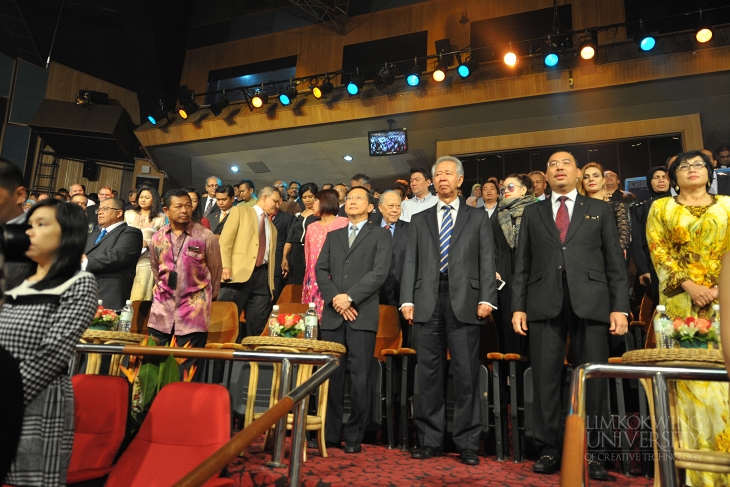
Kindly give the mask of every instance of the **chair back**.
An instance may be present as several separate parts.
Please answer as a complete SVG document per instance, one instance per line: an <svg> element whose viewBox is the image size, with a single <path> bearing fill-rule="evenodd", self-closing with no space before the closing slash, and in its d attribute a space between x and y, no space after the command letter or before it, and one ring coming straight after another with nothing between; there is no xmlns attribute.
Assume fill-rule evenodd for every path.
<svg viewBox="0 0 730 487"><path fill-rule="evenodd" d="M138 433L118 461L109 476L105 487L132 487L172 485L229 441L230 437L231 418L229 393L223 386L211 384L182 382L175 382L162 388L153 403Z"/></svg>
<svg viewBox="0 0 730 487"><path fill-rule="evenodd" d="M402 344L402 338L398 311L394 306L386 305L379 305L379 320L375 346L374 357L381 361L386 361L385 357L381 352L385 349L391 349L398 350Z"/></svg>
<svg viewBox="0 0 730 487"><path fill-rule="evenodd" d="M147 326L149 319L151 309L152 301L143 301L137 300L132 302L133 314L133 322L130 329L130 332L144 335L148 334L148 330Z"/></svg>
<svg viewBox="0 0 730 487"><path fill-rule="evenodd" d="M74 440L72 454L68 470L68 483L74 483L101 477L108 473L97 471L106 468L110 470L125 437L129 408L130 384L126 378L114 376L77 374L72 377L74 396Z"/></svg>
<svg viewBox="0 0 730 487"><path fill-rule="evenodd" d="M279 314L304 314L308 309L308 304L296 303L278 303L279 309ZM268 320L261 335L262 336L269 336L268 327Z"/></svg>
<svg viewBox="0 0 730 487"><path fill-rule="evenodd" d="M278 299L276 304L280 305L290 303L301 303L302 299L302 290L303 286L300 284L289 284L284 287Z"/></svg>
<svg viewBox="0 0 730 487"><path fill-rule="evenodd" d="M22 379L19 369L18 361L4 348L0 346L0 389L2 393L0 397L0 430L3 434L0 434L0 484L5 477L15 456L22 429L24 413L24 397Z"/></svg>
<svg viewBox="0 0 730 487"><path fill-rule="evenodd" d="M211 312L207 343L229 343L233 342L237 339L239 327L237 308L235 303L215 301L211 303Z"/></svg>

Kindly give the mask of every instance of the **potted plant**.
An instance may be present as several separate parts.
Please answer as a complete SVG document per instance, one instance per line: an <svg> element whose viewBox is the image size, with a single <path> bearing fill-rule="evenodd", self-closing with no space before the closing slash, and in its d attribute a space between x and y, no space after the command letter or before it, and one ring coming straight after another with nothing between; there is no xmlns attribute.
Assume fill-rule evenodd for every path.
<svg viewBox="0 0 730 487"><path fill-rule="evenodd" d="M702 318L688 317L683 320L677 317L673 322L674 333L670 336L682 348L717 348L718 342L718 338L714 329L713 329L709 320Z"/></svg>
<svg viewBox="0 0 730 487"><path fill-rule="evenodd" d="M304 322L300 314L279 314L275 323L273 320L269 324L269 330L270 336L278 336L288 338L296 338L305 331Z"/></svg>
<svg viewBox="0 0 730 487"><path fill-rule="evenodd" d="M92 330L112 331L116 329L119 317L115 311L103 308L103 306L99 306L92 322L89 328Z"/></svg>

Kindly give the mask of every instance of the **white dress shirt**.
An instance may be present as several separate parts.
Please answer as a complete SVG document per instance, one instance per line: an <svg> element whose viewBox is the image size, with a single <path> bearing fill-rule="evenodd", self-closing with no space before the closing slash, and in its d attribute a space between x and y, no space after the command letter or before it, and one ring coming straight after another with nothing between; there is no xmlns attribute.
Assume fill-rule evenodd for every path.
<svg viewBox="0 0 730 487"><path fill-rule="evenodd" d="M381 227L383 228L387 225L389 225L389 230L391 234L391 236L394 236L394 231L396 224L397 223L393 223L391 224L386 222L385 219L382 219L381 222Z"/></svg>
<svg viewBox="0 0 730 487"><path fill-rule="evenodd" d="M546 199L546 196L544 192L543 194L541 194L538 198L537 196L537 200L542 201Z"/></svg>
<svg viewBox="0 0 730 487"><path fill-rule="evenodd" d="M492 215L497 208L498 206L498 202L494 202L496 203L490 208L486 206L486 203L484 206L485 211L487 211L489 217L491 218Z"/></svg>
<svg viewBox="0 0 730 487"><path fill-rule="evenodd" d="M565 202L568 212L570 218L572 219L572 215L574 207L578 192L576 188L565 195L568 198ZM554 191L551 196L551 202L553 218L555 221L557 214L557 212L560 206L560 201L558 201L558 198L563 195L558 194Z"/></svg>
<svg viewBox="0 0 730 487"><path fill-rule="evenodd" d="M263 263L268 263L269 253L270 249L271 235L270 222L266 223L265 221L266 248L264 255ZM256 221L257 228L260 228L260 224L262 216L264 213L263 209L258 205L253 206L253 207L257 215L257 223ZM268 215L266 220L269 220Z"/></svg>
<svg viewBox="0 0 730 487"><path fill-rule="evenodd" d="M429 192L422 199L415 196L411 199L405 200L401 203L401 209L402 213L400 219L405 221L410 222L412 216L437 204L438 197Z"/></svg>

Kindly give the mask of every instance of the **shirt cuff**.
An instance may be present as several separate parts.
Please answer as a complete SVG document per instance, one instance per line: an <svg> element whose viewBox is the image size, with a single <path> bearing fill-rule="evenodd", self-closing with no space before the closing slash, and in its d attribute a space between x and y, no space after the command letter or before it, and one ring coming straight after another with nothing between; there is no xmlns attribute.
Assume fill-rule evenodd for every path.
<svg viewBox="0 0 730 487"><path fill-rule="evenodd" d="M479 302L480 306L482 304L486 304L490 306L493 310L497 310L498 308L490 303L488 302Z"/></svg>
<svg viewBox="0 0 730 487"><path fill-rule="evenodd" d="M404 309L402 308L408 306L414 307L414 304L412 303L403 303L399 309L400 310Z"/></svg>
<svg viewBox="0 0 730 487"><path fill-rule="evenodd" d="M81 270L85 272L88 264L88 258L83 258L81 264Z"/></svg>

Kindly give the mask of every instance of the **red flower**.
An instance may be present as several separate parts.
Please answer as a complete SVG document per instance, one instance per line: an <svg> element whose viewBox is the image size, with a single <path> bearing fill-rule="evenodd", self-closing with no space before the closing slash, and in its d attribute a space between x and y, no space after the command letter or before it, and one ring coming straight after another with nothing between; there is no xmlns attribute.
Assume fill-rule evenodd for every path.
<svg viewBox="0 0 730 487"><path fill-rule="evenodd" d="M685 323L689 326L693 326L695 322L695 318L692 316L685 318Z"/></svg>

